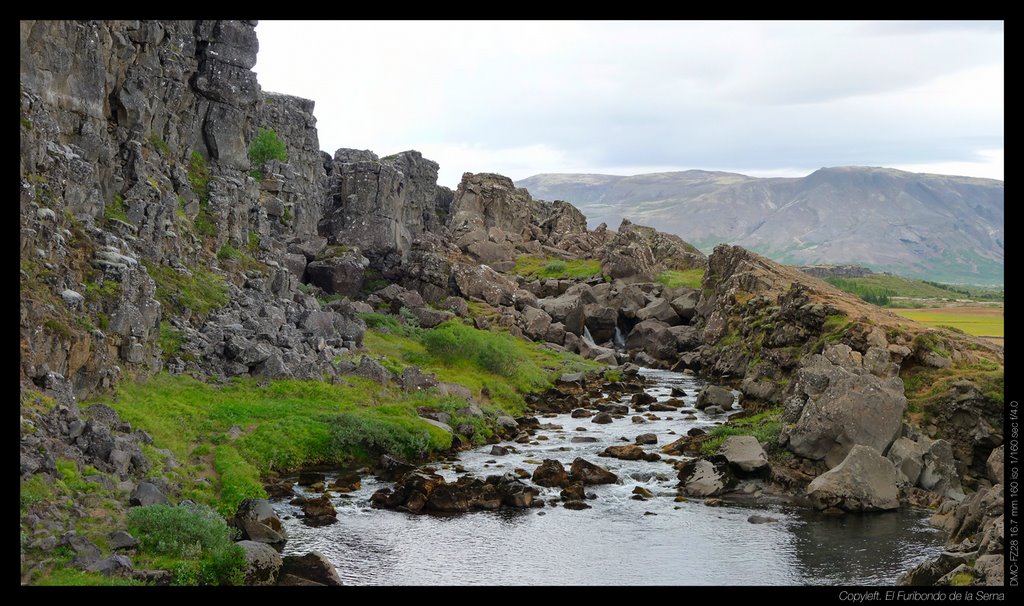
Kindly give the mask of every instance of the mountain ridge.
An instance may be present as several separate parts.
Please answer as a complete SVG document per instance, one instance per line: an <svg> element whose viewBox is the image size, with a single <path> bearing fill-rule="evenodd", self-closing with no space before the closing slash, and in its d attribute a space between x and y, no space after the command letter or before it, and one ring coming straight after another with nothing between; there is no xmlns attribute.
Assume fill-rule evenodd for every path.
<svg viewBox="0 0 1024 606"><path fill-rule="evenodd" d="M803 177L755 177L723 171L690 170L625 176L588 173L544 173L515 182L539 199L562 199L578 206L593 226L602 222L616 226L623 216L680 236L707 251L721 241L740 245L790 264L856 263L913 277L959 283L1002 284L1004 258L1004 204L1003 181L993 179L903 171L884 167L841 166L820 168Z"/></svg>

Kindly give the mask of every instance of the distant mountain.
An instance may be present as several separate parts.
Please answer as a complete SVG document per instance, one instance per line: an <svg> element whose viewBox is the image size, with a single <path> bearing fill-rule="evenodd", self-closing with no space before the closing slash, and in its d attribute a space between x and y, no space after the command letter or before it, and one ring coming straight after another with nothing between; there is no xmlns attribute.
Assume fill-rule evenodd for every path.
<svg viewBox="0 0 1024 606"><path fill-rule="evenodd" d="M692 170L638 175L629 177L597 174L539 174L515 183L528 189L535 198L568 201L582 209L592 227L603 222L614 229L623 218L678 235L707 252L719 242L738 244L784 263L800 265L855 263L908 276L954 283L1002 284L1004 263L1004 183L997 180L905 172L892 169L867 167L823 168L803 178L756 178L734 173Z"/></svg>

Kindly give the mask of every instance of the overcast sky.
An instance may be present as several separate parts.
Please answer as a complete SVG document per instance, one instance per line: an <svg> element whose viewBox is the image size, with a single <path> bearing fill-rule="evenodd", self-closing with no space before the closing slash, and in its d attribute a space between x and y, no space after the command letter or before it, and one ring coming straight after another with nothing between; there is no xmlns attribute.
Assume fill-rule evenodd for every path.
<svg viewBox="0 0 1024 606"><path fill-rule="evenodd" d="M263 89L314 99L321 148L331 153L342 147L370 149L382 156L413 148L440 164L440 184L455 188L464 172L497 172L518 180L545 171L625 174L690 169L723 170L758 176L803 176L822 166L865 165L1003 179L1004 79L1004 32L1002 22L793 22L339 22L261 21L256 29L261 46L255 71Z"/></svg>

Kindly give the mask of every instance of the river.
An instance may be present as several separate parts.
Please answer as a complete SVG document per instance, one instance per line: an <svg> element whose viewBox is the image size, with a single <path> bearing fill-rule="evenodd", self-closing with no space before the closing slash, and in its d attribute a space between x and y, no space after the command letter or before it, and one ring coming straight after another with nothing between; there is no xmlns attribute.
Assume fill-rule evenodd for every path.
<svg viewBox="0 0 1024 606"><path fill-rule="evenodd" d="M603 426L565 414L539 417L540 423L562 426L536 432L547 437L536 445L508 443L519 452L492 457L490 445L460 453L458 461L470 474L482 477L521 468L531 472L545 458L559 459L567 469L577 455L619 474L620 484L586 487L597 498L586 501L593 508L580 511L554 507L447 515L415 514L370 508L369 495L390 484L365 475L360 491L332 498L338 510L338 523L314 528L300 522L301 510L284 499L272 500L288 531L285 555L319 550L336 566L343 583L361 585L870 585L893 584L900 573L942 550L943 535L926 524L927 512L907 509L885 514L830 516L786 505L709 507L697 499L676 503L676 471L664 462L627 461L596 456L608 445L631 443L640 433L656 433L659 444L643 447L653 452L694 427L708 427L721 420L693 410L696 419L684 421L682 413L654 413L662 419L634 425L628 416ZM687 391L683 400L691 407L703 382L698 378L670 372L645 369L641 372L653 381L645 391L665 401L673 385ZM655 493L654 499L640 501L630 498L636 485ZM438 472L450 481L458 477L450 463L437 463ZM777 523L752 524L747 519L753 514L775 518ZM543 500L558 499L559 488L540 488ZM570 442L573 436L592 436L597 442ZM297 485L295 494L307 494Z"/></svg>

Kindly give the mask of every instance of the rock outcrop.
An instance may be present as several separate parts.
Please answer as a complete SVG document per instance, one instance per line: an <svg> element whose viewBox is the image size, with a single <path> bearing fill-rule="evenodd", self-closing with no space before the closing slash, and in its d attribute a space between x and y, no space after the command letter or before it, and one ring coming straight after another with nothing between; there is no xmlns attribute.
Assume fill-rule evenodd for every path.
<svg viewBox="0 0 1024 606"><path fill-rule="evenodd" d="M781 435L779 440L797 455L814 460L824 460L829 468L838 465L855 445L866 445L881 453L885 453L900 433L903 413L906 407L902 381L896 376L878 377L864 368L860 355L844 344L827 347L823 354L816 354L804 359L797 374L798 380L793 397L787 402L785 419L796 424Z"/></svg>
<svg viewBox="0 0 1024 606"><path fill-rule="evenodd" d="M875 449L868 446L854 445L840 464L813 480L807 488L807 495L816 508L821 509L838 507L846 511L855 512L880 511L895 509L899 507L895 467Z"/></svg>

